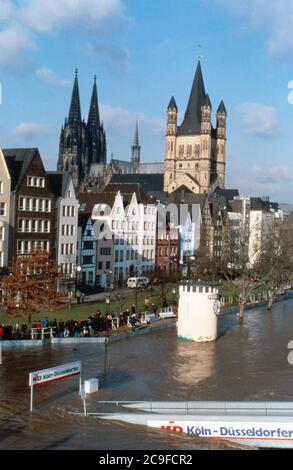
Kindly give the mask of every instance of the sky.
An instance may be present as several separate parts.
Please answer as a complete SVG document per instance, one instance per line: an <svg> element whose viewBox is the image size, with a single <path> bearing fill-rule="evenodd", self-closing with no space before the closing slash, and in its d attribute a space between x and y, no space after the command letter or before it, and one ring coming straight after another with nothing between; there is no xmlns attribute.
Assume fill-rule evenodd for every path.
<svg viewBox="0 0 293 470"><path fill-rule="evenodd" d="M223 98L228 112L226 188L239 188L240 193L249 196L270 196L271 200L293 203L293 0L0 0L0 71L1 93L0 118L0 147L39 147L46 169L55 170L57 164L60 129L69 110L75 68L78 68L82 115L87 118L93 83L93 75L97 75L100 114L106 130L108 158L130 159L136 118L138 119L142 161L164 161L165 151L166 107L174 94L179 110L179 124L184 115L198 59L201 57L205 86L209 93L213 108L213 123L219 102Z"/></svg>

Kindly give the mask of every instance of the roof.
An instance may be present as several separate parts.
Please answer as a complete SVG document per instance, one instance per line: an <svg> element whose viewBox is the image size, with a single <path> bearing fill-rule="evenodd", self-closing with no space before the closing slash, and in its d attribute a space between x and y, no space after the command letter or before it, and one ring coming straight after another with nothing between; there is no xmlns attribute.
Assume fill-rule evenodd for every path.
<svg viewBox="0 0 293 470"><path fill-rule="evenodd" d="M185 204L199 204L202 210L205 204L207 198L207 194L196 194L189 190L186 186L182 185L174 191L168 195L168 203L180 204L184 203Z"/></svg>
<svg viewBox="0 0 293 470"><path fill-rule="evenodd" d="M250 197L251 210L260 211L278 211L280 208L278 203L276 202L271 202L266 198L254 197Z"/></svg>
<svg viewBox="0 0 293 470"><path fill-rule="evenodd" d="M135 193L137 198L138 203L142 203L146 204L151 203L150 199L145 193L142 186L138 183L118 183L120 182L115 183L111 181L105 188L105 191L109 192L113 192L117 193L119 191L123 196L126 194L131 194Z"/></svg>
<svg viewBox="0 0 293 470"><path fill-rule="evenodd" d="M134 134L133 147L139 147L139 140L138 125L138 121L136 120L135 132Z"/></svg>
<svg viewBox="0 0 293 470"><path fill-rule="evenodd" d="M138 183L143 189L145 193L156 198L160 199L161 198L156 196L162 196L164 185L164 173L159 174L153 173L155 174L140 174L114 174L111 179L110 183Z"/></svg>
<svg viewBox="0 0 293 470"><path fill-rule="evenodd" d="M208 92L205 96L203 103L204 106L212 108L211 102L209 96Z"/></svg>
<svg viewBox="0 0 293 470"><path fill-rule="evenodd" d="M81 115L80 100L79 93L78 78L77 73L78 75L77 69L76 72L73 89L70 107L68 120L68 124L73 124L80 123L81 121Z"/></svg>
<svg viewBox="0 0 293 470"><path fill-rule="evenodd" d="M242 213L243 209L243 201L240 199L236 199L232 201L232 200L229 201L229 205L232 212L237 213Z"/></svg>
<svg viewBox="0 0 293 470"><path fill-rule="evenodd" d="M99 110L97 92L96 77L94 77L94 82L91 100L90 106L89 110L88 123L87 122L88 127L92 127L96 128L100 127L100 121Z"/></svg>
<svg viewBox="0 0 293 470"><path fill-rule="evenodd" d="M206 95L202 73L200 61L198 61L197 67L191 91L188 103L183 122L182 122L181 126L178 126L178 135L190 135L199 134L201 129L201 108L204 103Z"/></svg>
<svg viewBox="0 0 293 470"><path fill-rule="evenodd" d="M51 186L53 192L55 197L60 197L65 195L65 192L67 187L68 181L71 177L70 172L69 172L47 171L48 178L50 182Z"/></svg>
<svg viewBox="0 0 293 470"><path fill-rule="evenodd" d="M226 107L225 106L223 101L222 99L217 110L217 113L223 113L227 115Z"/></svg>
<svg viewBox="0 0 293 470"><path fill-rule="evenodd" d="M178 110L177 106L174 96L172 96L169 103L168 108L169 109L176 109L177 112Z"/></svg>
<svg viewBox="0 0 293 470"><path fill-rule="evenodd" d="M227 201L233 200L234 198L239 196L239 192L238 189L223 189L218 187L214 192L214 195L216 195L216 197L222 197Z"/></svg>
<svg viewBox="0 0 293 470"><path fill-rule="evenodd" d="M79 211L80 213L87 214L87 216L91 215L93 210L94 206L98 204L107 204L111 207L113 206L117 193L109 192L88 192L84 193L79 193L78 196L79 204L80 202Z"/></svg>
<svg viewBox="0 0 293 470"><path fill-rule="evenodd" d="M21 148L15 149L2 149L3 153L11 179L11 191L16 190L23 178L28 168L34 157L38 152L38 148Z"/></svg>
<svg viewBox="0 0 293 470"><path fill-rule="evenodd" d="M185 280L181 280L177 282L177 284L182 285L198 286L213 287L219 287L220 285L218 282L202 280L198 279L199 280L187 279Z"/></svg>

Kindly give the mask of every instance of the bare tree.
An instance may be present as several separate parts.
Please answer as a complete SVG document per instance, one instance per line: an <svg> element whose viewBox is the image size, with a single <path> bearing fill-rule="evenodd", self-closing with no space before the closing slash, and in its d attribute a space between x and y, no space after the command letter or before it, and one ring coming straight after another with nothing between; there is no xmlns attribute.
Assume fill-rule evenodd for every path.
<svg viewBox="0 0 293 470"><path fill-rule="evenodd" d="M262 254L255 266L259 276L262 273L267 273L267 277L266 284L268 288L268 304L267 309L271 311L273 303L277 296L279 291L284 289L285 285L292 280L293 270L293 241L292 237L293 229L293 221L290 219L285 219L284 223L278 223L270 226L263 241Z"/></svg>
<svg viewBox="0 0 293 470"><path fill-rule="evenodd" d="M44 308L54 309L60 298L61 294L57 292L57 285L60 278L60 270L55 261L46 250L35 248L28 254L17 258L12 266L8 267L8 273L2 277L0 286L3 291L3 303L9 313L14 314L25 314L29 315L37 312Z"/></svg>
<svg viewBox="0 0 293 470"><path fill-rule="evenodd" d="M247 224L243 225L241 219L235 220L229 224L228 223L225 229L222 258L216 262L218 269L222 274L223 278L223 287L232 295L238 299L239 312L238 317L243 323L245 306L249 300L250 296L262 287L265 288L269 279L271 274L270 269L262 271L258 269L259 261L262 257L264 248L262 243L260 227L249 227Z"/></svg>

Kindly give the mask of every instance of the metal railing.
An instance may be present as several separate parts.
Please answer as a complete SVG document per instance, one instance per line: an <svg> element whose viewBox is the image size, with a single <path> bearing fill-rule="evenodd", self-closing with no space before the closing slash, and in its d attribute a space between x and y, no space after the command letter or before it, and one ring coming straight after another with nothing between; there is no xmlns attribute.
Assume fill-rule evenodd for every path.
<svg viewBox="0 0 293 470"><path fill-rule="evenodd" d="M42 339L49 338L53 338L56 333L56 327L44 327L40 328L32 328L31 331L31 338L32 340L39 339L44 340Z"/></svg>

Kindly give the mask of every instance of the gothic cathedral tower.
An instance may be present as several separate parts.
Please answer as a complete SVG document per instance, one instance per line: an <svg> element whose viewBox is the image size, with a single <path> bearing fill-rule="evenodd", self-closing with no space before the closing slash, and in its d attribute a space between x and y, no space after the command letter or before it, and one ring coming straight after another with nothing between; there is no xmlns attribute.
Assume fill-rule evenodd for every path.
<svg viewBox="0 0 293 470"><path fill-rule="evenodd" d="M165 160L164 191L170 193L174 191L183 185L196 194L203 194L213 190L218 186L223 188L225 182L226 124L227 112L222 100L217 111L217 128L213 128L211 118L212 107L209 96L205 91L200 61L198 63L184 119L181 125L177 126L177 119L178 109L174 97L171 98L167 111L166 155Z"/></svg>
<svg viewBox="0 0 293 470"><path fill-rule="evenodd" d="M74 83L70 107L68 118L66 118L61 130L59 149L58 167L58 171L69 171L72 176L75 189L77 192L83 188L90 172L91 164L96 163L106 164L106 138L103 126L100 120L97 94L96 77L94 78L94 82L87 124L81 117L81 108L80 103L78 79L76 70Z"/></svg>

